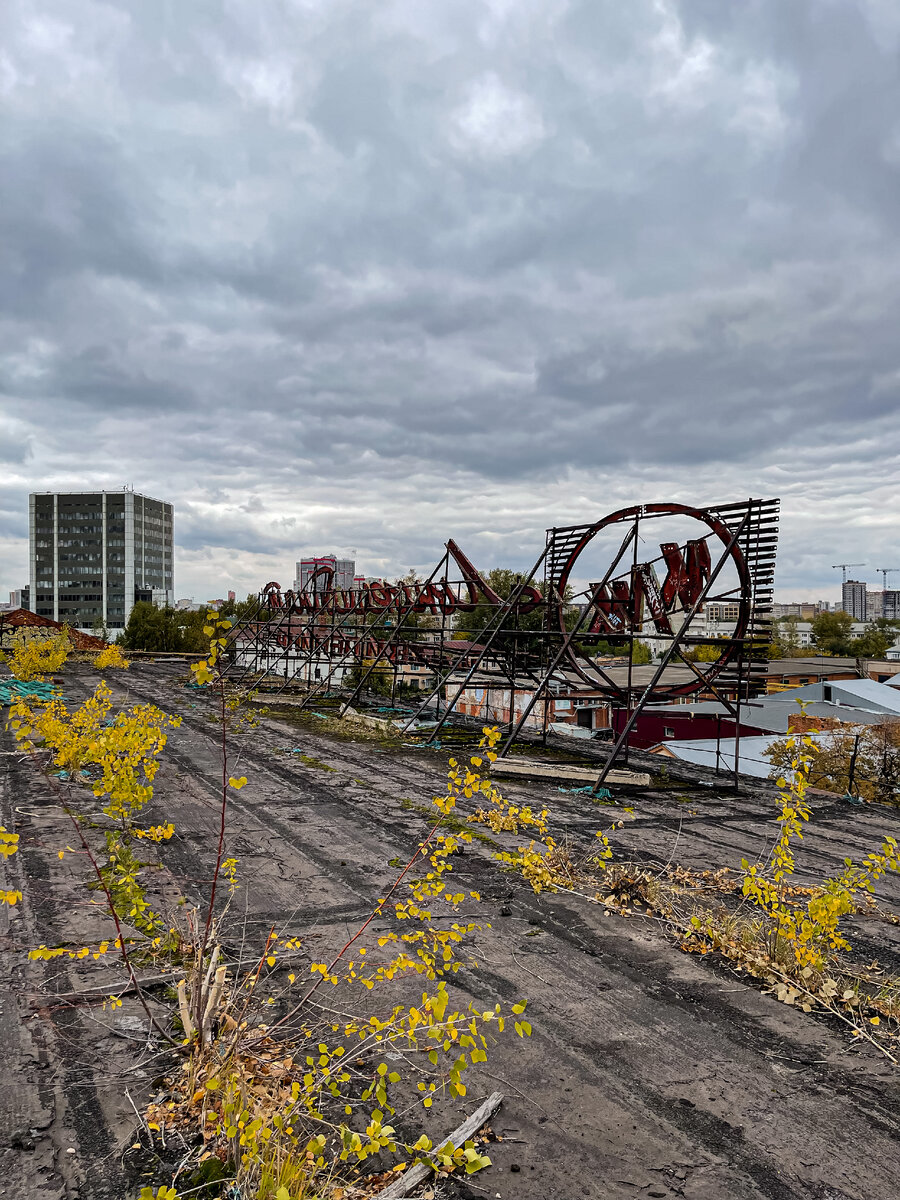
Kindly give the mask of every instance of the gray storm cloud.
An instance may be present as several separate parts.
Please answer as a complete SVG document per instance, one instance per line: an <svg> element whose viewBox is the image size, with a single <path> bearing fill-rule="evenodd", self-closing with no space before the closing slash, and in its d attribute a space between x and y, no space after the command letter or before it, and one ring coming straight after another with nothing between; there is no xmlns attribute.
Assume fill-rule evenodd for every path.
<svg viewBox="0 0 900 1200"><path fill-rule="evenodd" d="M5 587L25 582L27 492L34 488L133 485L177 504L177 591L202 595L254 588L307 551L355 548L368 574L429 565L452 534L483 562L528 565L548 524L594 518L625 501L780 494L786 499L780 590L833 594L832 561L896 556L900 276L899 8L885 0L763 0L748 6L701 0L432 0L292 0L191 5L10 0L0 10L0 550Z"/></svg>

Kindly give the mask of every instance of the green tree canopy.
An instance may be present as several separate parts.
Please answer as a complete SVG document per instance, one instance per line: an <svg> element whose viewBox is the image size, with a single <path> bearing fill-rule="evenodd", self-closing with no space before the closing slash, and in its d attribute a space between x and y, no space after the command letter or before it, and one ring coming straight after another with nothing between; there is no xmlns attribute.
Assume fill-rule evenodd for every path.
<svg viewBox="0 0 900 1200"><path fill-rule="evenodd" d="M234 625L255 612L259 603L259 597L255 594L248 594L246 600L228 600L219 607L219 615L232 621ZM262 610L260 614L262 620L267 614L267 610Z"/></svg>
<svg viewBox="0 0 900 1200"><path fill-rule="evenodd" d="M454 625L460 636L475 640L490 626L497 611L496 607L483 600L470 612L458 612L455 617ZM482 576L487 584L503 599L508 599L518 585L522 582L523 576L509 569L497 567ZM540 630L544 627L545 609L541 607L531 612L518 617L518 628L525 630ZM543 588L540 582L536 582L536 586L543 592Z"/></svg>
<svg viewBox="0 0 900 1200"><path fill-rule="evenodd" d="M888 649L892 646L896 635L896 630L889 633L879 627L880 622L874 622L867 626L863 634L858 638L853 640L850 645L850 653L857 657L875 658L879 659L884 657Z"/></svg>
<svg viewBox="0 0 900 1200"><path fill-rule="evenodd" d="M169 607L161 608L146 602L138 602L132 610L128 622L119 642L125 649L164 652L203 653L208 648L209 640L202 632L206 620L205 612L180 611Z"/></svg>
<svg viewBox="0 0 900 1200"><path fill-rule="evenodd" d="M842 611L822 612L815 617L811 624L811 628L815 649L821 654L836 656L844 656L852 654L851 645L852 616Z"/></svg>

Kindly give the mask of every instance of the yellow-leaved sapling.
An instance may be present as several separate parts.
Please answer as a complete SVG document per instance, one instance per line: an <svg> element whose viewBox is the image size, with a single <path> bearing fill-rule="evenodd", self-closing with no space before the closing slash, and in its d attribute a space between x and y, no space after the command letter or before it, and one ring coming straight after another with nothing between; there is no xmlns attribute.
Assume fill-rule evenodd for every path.
<svg viewBox="0 0 900 1200"><path fill-rule="evenodd" d="M14 677L23 682L44 681L46 676L60 670L72 653L72 644L67 632L62 630L52 634L46 634L30 629L21 629L13 637L9 650L0 652L0 657L6 663Z"/></svg>
<svg viewBox="0 0 900 1200"><path fill-rule="evenodd" d="M94 656L93 665L97 670L114 669L128 669L130 664L119 645L112 642Z"/></svg>
<svg viewBox="0 0 900 1200"><path fill-rule="evenodd" d="M450 760L450 783L456 794L466 797L485 797L491 807L479 809L468 817L469 822L485 824L496 833L517 833L523 829L534 834L527 845L521 845L514 851L498 851L495 857L523 875L535 893L571 888L580 880L581 868L573 859L568 847L559 844L550 832L547 809L534 810L528 805L518 806L507 800L492 782L480 773L486 759L489 765L497 760L496 746L501 736L498 728L484 727L480 747L485 753L470 757L468 766L463 767L455 758ZM601 847L593 853L592 860L595 867L612 858L613 851L607 833L600 831L595 834Z"/></svg>
<svg viewBox="0 0 900 1200"><path fill-rule="evenodd" d="M898 871L898 841L891 836L886 837L877 851L871 852L857 865L847 858L842 872L816 888L803 907L792 902L788 894L789 882L795 871L795 841L802 840L804 825L811 819L807 796L810 772L817 750L816 744L807 733L787 738L787 747L795 752L790 783L783 777L776 782L780 790L779 835L766 864L752 864L742 860L744 894L765 914L769 933L769 953L774 960L782 946L787 946L794 967L799 971L822 972L836 952L850 950L851 946L840 928L840 919L854 910L860 893L871 894L878 879L889 870Z"/></svg>
<svg viewBox="0 0 900 1200"><path fill-rule="evenodd" d="M777 998L808 1011L818 1006L829 1010L853 1026L855 1035L868 1037L859 1014L864 1005L858 986L842 984L840 955L853 949L841 926L842 918L858 910L861 901L872 894L877 880L888 871L898 871L900 864L897 839L887 835L878 849L866 855L858 865L846 857L842 872L814 886L796 886L796 847L811 816L807 793L818 744L806 733L792 734L785 743L789 753L790 778L779 777L778 837L764 861L753 863L742 859L742 891L756 915L755 921L744 921L737 938L734 933L735 922L729 914L713 912L691 916L683 945L687 951L717 949L751 974L768 982ZM877 1026L881 1020L876 1010L869 1023Z"/></svg>
<svg viewBox="0 0 900 1200"><path fill-rule="evenodd" d="M393 1123L392 1089L410 1077L422 1109L429 1109L442 1094L460 1098L467 1094L466 1071L487 1060L493 1032L503 1033L511 1014L515 1033L524 1039L532 1034L522 1001L508 1008L470 1003L463 1011L452 1009L448 980L465 964L459 953L479 923L459 916L462 904L481 900L477 892L452 886L454 857L473 835L465 826L451 830L444 827L466 787L452 766L446 795L434 797L435 821L407 864L359 928L329 960L310 963L310 978L295 1001L281 995L289 1010L272 1024L254 1023L248 1015L276 1000L264 994L284 957L301 948L302 939L270 932L256 968L230 989L207 1049L196 1026L186 987L178 989L183 1023L193 1034L195 1051L188 1071L170 1081L179 1098L175 1107L200 1106L207 1152L224 1153L242 1188L267 1200L275 1200L281 1186L302 1195L313 1179L331 1173L335 1159L351 1166L386 1152L429 1162L436 1168L477 1171L491 1162L474 1144L433 1146L426 1137L404 1142ZM414 1003L396 1001L397 983L409 976L422 980L422 991ZM371 946L361 940L372 923L390 920L394 927L380 930ZM341 989L339 1001L321 1000L317 994L324 987ZM149 1111L147 1120L166 1121L165 1107ZM272 1064L261 1078L255 1064L261 1057ZM300 986L298 974L291 968L286 975L290 987ZM384 990L393 997L385 1009L378 996Z"/></svg>

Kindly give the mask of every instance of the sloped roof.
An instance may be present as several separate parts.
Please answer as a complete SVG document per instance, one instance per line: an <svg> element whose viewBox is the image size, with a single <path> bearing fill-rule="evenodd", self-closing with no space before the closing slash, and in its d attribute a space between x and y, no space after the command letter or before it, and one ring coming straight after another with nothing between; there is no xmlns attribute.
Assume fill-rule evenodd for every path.
<svg viewBox="0 0 900 1200"><path fill-rule="evenodd" d="M832 701L849 699L851 706L873 712L900 717L900 693L898 689L868 678L842 680L824 680L778 693L777 697L779 702L802 700L808 697L817 700L824 699L824 687L831 688ZM831 707L835 716L842 717L841 710L845 705L832 702Z"/></svg>
<svg viewBox="0 0 900 1200"><path fill-rule="evenodd" d="M674 740L663 742L651 748L651 752L676 758L680 761L715 769L717 762L723 772L728 773L734 771L734 738L723 738L719 741L711 739ZM783 735L747 736L740 739L738 766L740 774L762 778L768 778L773 770L773 764L763 754L773 743L783 740ZM815 740L825 739L831 735L827 732L809 734Z"/></svg>
<svg viewBox="0 0 900 1200"><path fill-rule="evenodd" d="M878 711L892 712L900 716L900 697L895 688L890 687L883 683L868 678L862 679L836 681L830 685L837 694L847 694L860 700L860 707L866 708L868 703L878 705Z"/></svg>
<svg viewBox="0 0 900 1200"><path fill-rule="evenodd" d="M102 650L108 644L101 639L81 632L45 616L42 616L25 609L19 608L8 612L0 613L0 634L10 627L14 629L27 628L45 628L57 631L66 630L76 650Z"/></svg>
<svg viewBox="0 0 900 1200"><path fill-rule="evenodd" d="M741 702L741 725L786 735L791 717L798 716L800 712L793 690ZM815 718L829 718L847 724L873 725L881 723L886 714L851 705L837 705L820 701L807 701L804 705L805 716ZM676 719L687 714L699 716L720 716L726 720L733 720L732 712L719 701L698 701L685 704L667 705L663 704L647 705L644 711L656 715L671 716ZM833 682L830 687L844 687L844 682Z"/></svg>

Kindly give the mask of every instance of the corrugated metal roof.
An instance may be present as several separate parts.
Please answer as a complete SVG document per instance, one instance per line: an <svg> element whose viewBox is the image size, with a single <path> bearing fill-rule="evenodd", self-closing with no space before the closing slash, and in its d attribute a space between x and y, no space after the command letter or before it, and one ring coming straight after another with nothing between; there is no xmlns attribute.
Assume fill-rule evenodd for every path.
<svg viewBox="0 0 900 1200"><path fill-rule="evenodd" d="M712 739L679 740L667 741L651 748L651 752L674 757L682 761L715 769L717 765L725 772L734 771L734 738L724 738L719 741ZM773 764L764 755L764 751L782 738L775 735L741 737L738 760L739 774L768 779L773 770ZM809 735L818 741L830 737L827 732Z"/></svg>
<svg viewBox="0 0 900 1200"><path fill-rule="evenodd" d="M741 709L741 721L743 725L764 729L773 733L787 733L790 717L799 715L800 709L793 695L794 690L742 702ZM804 705L804 711L807 716L815 718L828 718L848 724L880 724L887 714L856 706L810 701ZM680 715L687 713L703 716L719 716L733 721L732 713L719 701L699 701L694 703L669 705L661 704L646 706L645 711L657 715L671 715L676 718ZM828 685L834 687L843 686L843 682Z"/></svg>
<svg viewBox="0 0 900 1200"><path fill-rule="evenodd" d="M808 698L813 701L821 701L825 698L824 689L829 689L835 716L839 716L843 701L849 701L850 706L878 713L900 716L900 695L896 687L889 687L885 684L867 678L862 679L822 681L777 694L780 701Z"/></svg>

